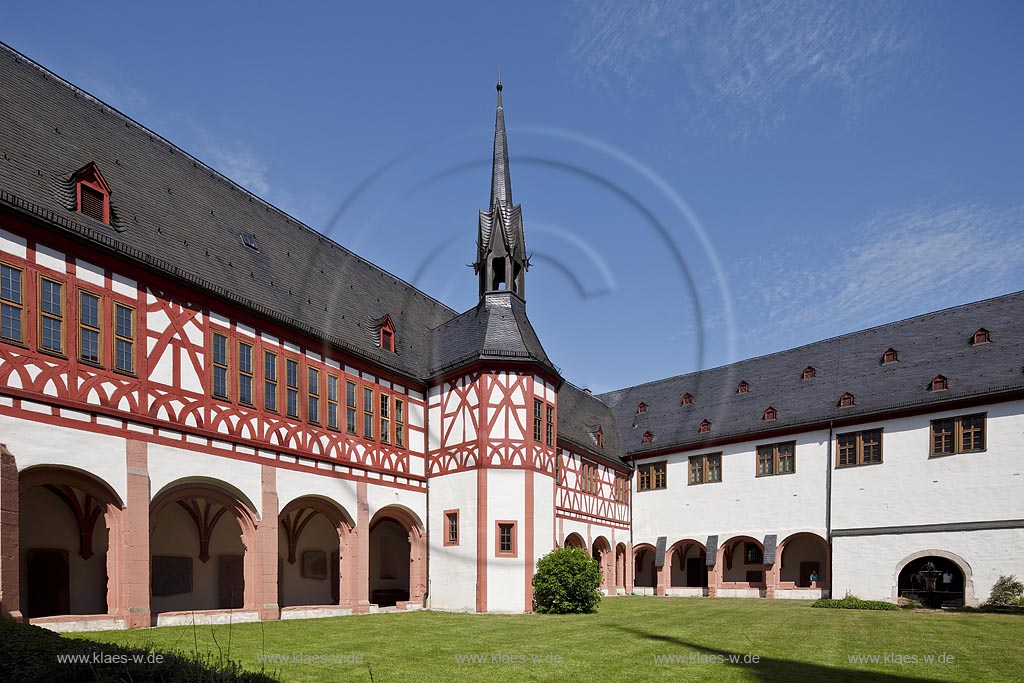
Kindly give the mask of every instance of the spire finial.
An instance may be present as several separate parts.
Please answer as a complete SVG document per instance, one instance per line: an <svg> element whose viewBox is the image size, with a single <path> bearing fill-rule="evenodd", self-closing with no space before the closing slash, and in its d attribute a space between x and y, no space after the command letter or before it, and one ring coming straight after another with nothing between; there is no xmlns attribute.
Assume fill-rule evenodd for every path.
<svg viewBox="0 0 1024 683"><path fill-rule="evenodd" d="M498 75L496 88L499 93L502 91L502 85L501 78L500 65L498 68Z"/></svg>

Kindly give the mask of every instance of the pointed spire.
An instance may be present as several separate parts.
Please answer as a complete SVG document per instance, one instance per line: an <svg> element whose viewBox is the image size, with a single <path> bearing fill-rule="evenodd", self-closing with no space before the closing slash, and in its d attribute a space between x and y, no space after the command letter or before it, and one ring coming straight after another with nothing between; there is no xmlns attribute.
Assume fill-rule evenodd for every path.
<svg viewBox="0 0 1024 683"><path fill-rule="evenodd" d="M497 96L496 117L493 158L490 208L494 208L498 202L506 208L512 206L512 199L511 186L508 165L508 153L502 102L502 86L499 69L497 87Z"/></svg>

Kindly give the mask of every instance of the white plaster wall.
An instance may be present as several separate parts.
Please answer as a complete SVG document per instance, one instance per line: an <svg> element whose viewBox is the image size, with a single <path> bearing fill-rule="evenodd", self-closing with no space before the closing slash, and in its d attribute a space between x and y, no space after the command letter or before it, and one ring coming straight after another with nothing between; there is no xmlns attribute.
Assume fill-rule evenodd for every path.
<svg viewBox="0 0 1024 683"><path fill-rule="evenodd" d="M304 496L314 496L332 501L346 511L353 521L356 521L357 507L357 482L350 480L281 468L276 471L279 510L283 510L291 502Z"/></svg>
<svg viewBox="0 0 1024 683"><path fill-rule="evenodd" d="M555 536L554 489L555 485L553 477L544 475L534 472L534 564L541 557L554 549L556 544Z"/></svg>
<svg viewBox="0 0 1024 683"><path fill-rule="evenodd" d="M339 552L339 541L336 529L322 514L316 514L308 523L302 533L297 544L294 564L288 563L288 552L287 537L283 528L279 526L279 594L281 606L316 605L324 605L335 604L332 594L332 578L330 568L326 579L306 578L302 576L303 553L307 551L321 551L326 553L329 566L333 561L333 554Z"/></svg>
<svg viewBox="0 0 1024 683"><path fill-rule="evenodd" d="M525 502L524 473L519 470L488 470L487 537L487 608L489 612L504 612L519 613L525 610L525 564L523 558L525 523ZM511 520L516 522L518 556L514 558L495 557L496 520Z"/></svg>
<svg viewBox="0 0 1024 683"><path fill-rule="evenodd" d="M30 549L59 549L67 551L69 575L69 614L102 614L107 612L107 599L106 554L108 546L108 532L102 515L97 520L92 539L93 554L87 561L79 555L80 544L77 521L68 506L49 490L35 486L20 497L20 514L25 523L20 524L20 587L23 613L27 614L29 583L32 579L28 571L27 555Z"/></svg>
<svg viewBox="0 0 1024 683"><path fill-rule="evenodd" d="M211 535L209 560L205 563L198 560L199 542L196 527L189 515L176 503L164 507L151 521L152 530L150 550L151 555L186 556L193 558L193 592L164 596L152 596L152 608L153 612L216 609L220 608L219 593L219 557L226 554L239 555L244 553L240 527L234 517L229 512L221 517Z"/></svg>
<svg viewBox="0 0 1024 683"><path fill-rule="evenodd" d="M432 478L430 484L430 526L429 549L430 555L429 584L430 607L434 609L461 611L476 611L476 599L477 471L473 470ZM459 510L459 546L444 546L447 530L444 510Z"/></svg>
<svg viewBox="0 0 1024 683"><path fill-rule="evenodd" d="M151 484L150 488L151 496L156 496L169 484L183 479L187 480L210 479L227 484L241 492L256 511L258 517L262 517L262 502L261 465L225 457L210 455L173 447L156 444L150 444L148 451L148 464Z"/></svg>
<svg viewBox="0 0 1024 683"><path fill-rule="evenodd" d="M1000 575L1024 576L1024 529L845 537L833 538L833 596L840 598L849 592L864 599L891 600L897 577L897 565L910 555L921 551L940 550L955 554L964 560L972 570L975 599L982 602L987 598L993 584Z"/></svg>
<svg viewBox="0 0 1024 683"><path fill-rule="evenodd" d="M367 488L367 498L370 520L380 510L389 505L396 505L406 508L413 513L422 525L426 517L426 493L381 485L370 484ZM361 525L370 521L357 520L357 524Z"/></svg>
<svg viewBox="0 0 1024 683"><path fill-rule="evenodd" d="M37 465L66 466L81 470L106 483L116 492L123 502L126 496L126 441L122 438L29 421L0 415L0 441L6 444L15 457L19 472Z"/></svg>
<svg viewBox="0 0 1024 683"><path fill-rule="evenodd" d="M833 529L925 524L1024 518L1024 459L1024 402L1018 401L971 409L944 412L873 423L873 427L883 427L883 464L837 469L833 475ZM987 412L986 451L933 458L929 458L930 420L942 417L978 413ZM1024 546L1007 552L1007 556L1024 554Z"/></svg>
<svg viewBox="0 0 1024 683"><path fill-rule="evenodd" d="M779 542L792 533L809 531L825 536L826 479L829 465L827 430L770 440L751 441L690 453L675 454L642 462L667 461L667 489L639 492L635 490L637 477L633 477L633 500L634 542L656 545L658 536L667 536L667 547L679 540L690 538L705 543L709 535L718 534L720 545L732 536L749 535L761 541L766 534L777 534ZM796 440L796 473L763 477L756 477L756 447L761 444ZM697 453L722 453L722 482L688 486L688 457Z"/></svg>

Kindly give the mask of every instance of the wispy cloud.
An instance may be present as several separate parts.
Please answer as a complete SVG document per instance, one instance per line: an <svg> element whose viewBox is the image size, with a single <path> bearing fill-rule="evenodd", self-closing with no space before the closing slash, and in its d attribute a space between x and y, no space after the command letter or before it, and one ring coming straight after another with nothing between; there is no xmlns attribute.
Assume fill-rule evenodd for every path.
<svg viewBox="0 0 1024 683"><path fill-rule="evenodd" d="M777 337L780 330L800 330L801 340L779 340L790 344L813 340L809 336L849 331L1024 288L1024 252L1018 243L1024 227L1024 206L998 208L966 203L939 207L919 205L900 211L885 211L844 234L849 237L799 254L772 254L743 264L745 280L758 282L759 287L736 288L749 293L739 307L760 318L747 327L753 338ZM776 265L770 273L764 270L767 263Z"/></svg>
<svg viewBox="0 0 1024 683"><path fill-rule="evenodd" d="M271 189L267 167L248 146L240 142L215 139L208 131L204 130L200 134L201 155L208 163L229 178L259 196L266 197Z"/></svg>
<svg viewBox="0 0 1024 683"><path fill-rule="evenodd" d="M570 54L582 67L585 74L607 84L620 80L633 89L658 88L659 92L690 91L682 100L709 125L726 127L738 136L776 126L787 116L787 105L795 94L822 86L840 91L853 109L860 107L865 91L879 82L916 42L918 29L899 4L868 0L852 3L821 2L813 0L753 2L670 2L662 0L608 0L577 5L579 22ZM663 72L678 73L678 82L664 82Z"/></svg>

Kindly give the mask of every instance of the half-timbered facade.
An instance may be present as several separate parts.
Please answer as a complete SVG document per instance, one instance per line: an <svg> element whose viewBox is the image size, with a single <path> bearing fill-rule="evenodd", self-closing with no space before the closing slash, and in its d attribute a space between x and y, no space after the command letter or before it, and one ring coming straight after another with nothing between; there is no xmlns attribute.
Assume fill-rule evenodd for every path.
<svg viewBox="0 0 1024 683"><path fill-rule="evenodd" d="M1022 294L1010 295L753 360L596 396L563 380L526 316L525 282L528 264L521 206L513 204L500 82L498 90L490 201L477 218L478 305L460 314L272 207L164 139L3 45L0 56L0 451L0 607L5 615L60 629L133 627L199 621L279 619L415 608L488 612L530 611L535 561L557 545L582 547L600 563L605 593L803 598L850 590L867 597L930 596L917 577L926 561L954 577L930 597L976 603L1000 573L1019 573L1024 534L1019 457L1024 408L1020 353Z"/></svg>

